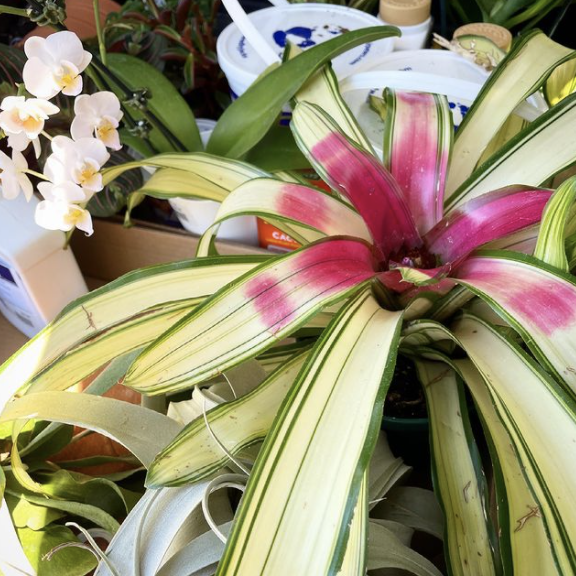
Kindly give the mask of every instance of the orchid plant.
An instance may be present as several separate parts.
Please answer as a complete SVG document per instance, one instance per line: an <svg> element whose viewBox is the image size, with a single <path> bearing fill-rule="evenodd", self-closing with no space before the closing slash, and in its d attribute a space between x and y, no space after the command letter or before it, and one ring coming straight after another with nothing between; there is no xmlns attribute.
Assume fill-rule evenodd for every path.
<svg viewBox="0 0 576 576"><path fill-rule="evenodd" d="M158 155L105 170L103 183L141 165L159 168L139 193L220 199L222 204L212 228L202 237L196 260L139 270L77 301L0 369L0 393L8 401L0 420L11 428L10 473L30 491L49 496L48 491L22 463L18 439L30 419L81 425L121 441L147 467L146 494L123 523L100 560L97 574L298 574L355 574L394 565L417 574L439 575L438 568L391 545L402 530L388 518L375 520L373 510L390 485L391 472L383 473L378 440L383 405L399 354L414 361L428 401L435 490L445 515L444 551L450 574L573 574L576 570L576 516L570 504L576 494L576 382L572 365L576 281L570 271L576 229L572 211L576 181L568 178L555 191L546 187L551 178L576 161L576 95L568 96L528 125L507 122L518 106L575 53L534 32L521 39L494 71L454 137L449 107L443 96L386 90L383 98L385 127L383 164L347 107L329 66L295 89L291 129L302 152L330 187L331 193L308 186L294 173L267 173L238 159L251 147L247 128L255 118L243 113L307 57L306 52L269 73L229 108L237 121L229 135L216 132L207 150L227 150L229 159L203 153ZM221 221L248 213L264 217L303 244L292 254L232 257L215 256L214 236ZM66 390L109 363L108 376L146 396L191 394L190 401L174 397L167 415L92 394L71 394ZM238 510L210 515L209 495L223 487L244 491ZM480 418L481 431L471 429L466 389ZM485 470L492 475L496 506L490 507ZM480 461L477 440L487 443L490 463ZM201 507L212 529L194 524ZM224 374L216 399L212 381ZM192 403L198 405L190 418L181 418ZM92 393L107 388L99 381ZM262 105L263 118L273 108Z"/></svg>
<svg viewBox="0 0 576 576"><path fill-rule="evenodd" d="M91 216L85 207L92 196L103 189L101 170L111 156L106 149L119 150L121 146L118 133L118 126L123 114L117 96L111 92L102 91L90 95L81 94L83 87L82 73L90 63L92 55L86 51L77 36L71 32L63 31L50 35L47 39L34 37L27 40L24 47L27 59L23 69L24 90L33 97L22 95L5 97L0 104L0 127L7 137L8 146L12 149L12 158L0 151L2 170L0 191L5 199L14 199L21 192L30 200L33 189L28 173L42 180L37 187L43 198L36 208L36 222L46 229L68 231L77 228L90 235L93 231ZM71 126L71 138L63 135L51 137L44 127L49 117L58 113L60 108L48 101L61 93L75 98L75 116ZM50 139L52 153L46 160L42 174L30 170L23 153L32 142L37 158L41 151L40 136Z"/></svg>

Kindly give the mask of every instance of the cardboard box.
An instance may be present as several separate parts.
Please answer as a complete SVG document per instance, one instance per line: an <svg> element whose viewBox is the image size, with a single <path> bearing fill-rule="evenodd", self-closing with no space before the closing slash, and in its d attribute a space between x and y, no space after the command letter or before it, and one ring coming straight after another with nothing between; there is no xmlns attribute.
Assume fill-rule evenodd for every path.
<svg viewBox="0 0 576 576"><path fill-rule="evenodd" d="M135 221L135 226L131 228L124 228L120 220L112 219L101 220L94 219L94 233L90 238L78 232L73 235L71 245L84 276L110 281L132 270L156 264L165 263L194 258L200 238L181 229ZM220 254L257 254L268 253L263 249L225 241L215 243Z"/></svg>
<svg viewBox="0 0 576 576"><path fill-rule="evenodd" d="M124 228L120 219L94 219L94 233L90 238L77 231L73 236L71 246L90 290L94 289L130 271L146 266L194 258L199 238L179 229L136 221L133 228ZM15 328L0 314L0 365L27 342L27 338ZM234 254L267 253L258 247L250 247L230 242L216 242L217 248L221 254Z"/></svg>

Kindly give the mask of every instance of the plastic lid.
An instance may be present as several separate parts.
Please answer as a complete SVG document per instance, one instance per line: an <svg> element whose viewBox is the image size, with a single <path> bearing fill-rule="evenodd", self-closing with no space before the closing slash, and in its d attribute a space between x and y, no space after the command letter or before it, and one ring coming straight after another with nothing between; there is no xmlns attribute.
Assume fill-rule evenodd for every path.
<svg viewBox="0 0 576 576"><path fill-rule="evenodd" d="M288 40L304 50L335 37L347 31L383 25L376 17L361 11L342 6L327 4L293 4L284 6L266 8L249 14L250 19L270 45L275 47L280 57ZM229 80L248 86L266 67L265 62L246 40L233 22L220 34L217 44L218 61ZM359 46L335 58L333 62L334 70L341 79L352 73L371 67L383 55L391 52L393 48L393 39L388 38Z"/></svg>
<svg viewBox="0 0 576 576"><path fill-rule="evenodd" d="M512 35L509 30L499 25L487 23L472 23L460 27L453 33L453 38L466 35L484 36L493 42L497 46L504 51L508 51L512 42Z"/></svg>
<svg viewBox="0 0 576 576"><path fill-rule="evenodd" d="M430 17L431 7L431 0L380 0L380 8L379 12L381 19L390 24L398 26L410 26L419 24L425 21Z"/></svg>

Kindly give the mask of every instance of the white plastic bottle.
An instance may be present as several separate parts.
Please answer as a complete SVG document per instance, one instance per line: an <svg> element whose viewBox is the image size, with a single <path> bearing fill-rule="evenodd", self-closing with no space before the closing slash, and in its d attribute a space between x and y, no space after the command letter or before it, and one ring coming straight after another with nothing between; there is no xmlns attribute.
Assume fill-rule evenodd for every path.
<svg viewBox="0 0 576 576"><path fill-rule="evenodd" d="M34 198L27 202L22 194L14 200L5 200L0 195L0 312L17 328L29 337L33 336L57 315L66 304L87 292L87 288L71 250L63 250L63 236L61 232L49 231L39 227L34 220L34 213L38 200Z"/></svg>
<svg viewBox="0 0 576 576"><path fill-rule="evenodd" d="M431 7L431 0L380 0L379 19L385 24L397 26L402 32L401 36L394 39L394 51L411 50L415 50L425 48L432 28L432 19L430 15Z"/></svg>

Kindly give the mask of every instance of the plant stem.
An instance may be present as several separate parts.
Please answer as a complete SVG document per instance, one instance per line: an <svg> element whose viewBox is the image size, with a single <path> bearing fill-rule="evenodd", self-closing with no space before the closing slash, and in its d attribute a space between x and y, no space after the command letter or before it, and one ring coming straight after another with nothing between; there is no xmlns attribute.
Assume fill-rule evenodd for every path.
<svg viewBox="0 0 576 576"><path fill-rule="evenodd" d="M47 177L40 173L36 171L28 169L27 169L23 171L25 172L25 173L36 177L44 181L49 181L49 179Z"/></svg>
<svg viewBox="0 0 576 576"><path fill-rule="evenodd" d="M0 6L0 14L9 14L17 16L28 18L29 16L26 9L18 8L9 6L1 5Z"/></svg>
<svg viewBox="0 0 576 576"><path fill-rule="evenodd" d="M106 49L102 27L100 17L99 0L93 0L94 16L100 55L100 57L104 65L107 65Z"/></svg>
<svg viewBox="0 0 576 576"><path fill-rule="evenodd" d="M40 133L50 141L54 140L53 139L53 137L46 132L44 130Z"/></svg>

